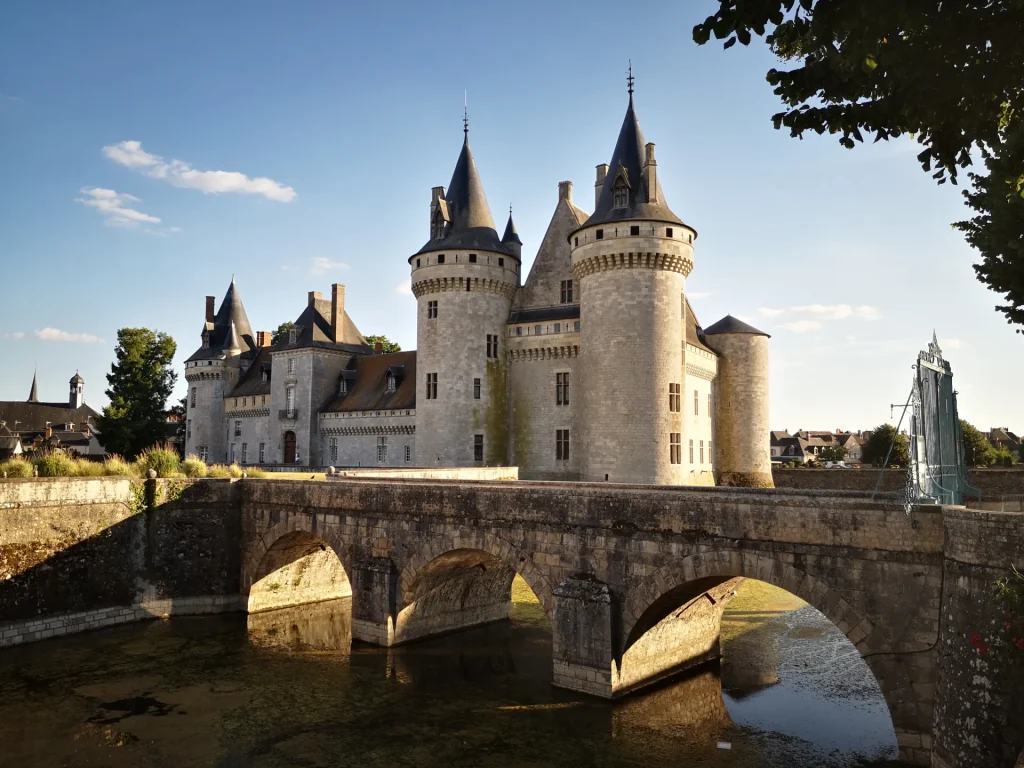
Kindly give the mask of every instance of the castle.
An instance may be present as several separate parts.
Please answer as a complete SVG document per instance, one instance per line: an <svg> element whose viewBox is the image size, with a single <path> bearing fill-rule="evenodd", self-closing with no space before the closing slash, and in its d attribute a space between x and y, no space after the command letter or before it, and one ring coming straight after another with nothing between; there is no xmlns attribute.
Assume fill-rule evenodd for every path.
<svg viewBox="0 0 1024 768"><path fill-rule="evenodd" d="M658 179L655 144L644 142L630 84L628 108L609 164L597 165L594 213L588 214L573 202L571 181L559 183L557 204L525 284L521 280L522 244L510 214L503 236L497 233L464 127L464 142L449 185L431 190L429 241L408 259L417 305L417 351L385 354L369 346L345 310L343 285L333 285L330 300L313 291L287 338L272 346L270 333L252 331L234 280L215 314L215 297L208 297L201 346L187 361L186 451L212 462L322 466L454 467L516 465L522 478L649 484L771 486L768 416L768 335L731 316L702 329L686 298L685 282L694 265L695 231L671 210Z"/></svg>

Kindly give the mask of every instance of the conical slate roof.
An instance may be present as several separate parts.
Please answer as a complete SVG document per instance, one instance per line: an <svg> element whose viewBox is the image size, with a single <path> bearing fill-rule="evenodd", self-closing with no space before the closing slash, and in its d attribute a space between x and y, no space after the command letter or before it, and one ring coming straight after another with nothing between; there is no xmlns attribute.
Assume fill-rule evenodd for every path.
<svg viewBox="0 0 1024 768"><path fill-rule="evenodd" d="M247 352L256 348L255 339L234 279L233 278L213 322L213 327L209 331L209 346L196 351L188 360L218 357L228 350L232 349L232 334L235 338L235 349Z"/></svg>
<svg viewBox="0 0 1024 768"><path fill-rule="evenodd" d="M522 246L522 242L517 232L513 219L512 214L510 209L508 221L502 238L502 243L516 243Z"/></svg>
<svg viewBox="0 0 1024 768"><path fill-rule="evenodd" d="M39 403L38 397L37 376L36 372L34 372L33 377L29 398L28 398L27 402L34 403Z"/></svg>
<svg viewBox="0 0 1024 768"><path fill-rule="evenodd" d="M640 219L654 220L684 224L669 208L661 188L660 181L656 181L657 202L649 202L643 178L643 169L646 159L646 144L634 106L633 97L630 92L629 103L609 165L609 169L594 212L583 226L609 222ZM620 174L620 169L625 175L629 188L629 206L625 208L615 208L613 187Z"/></svg>
<svg viewBox="0 0 1024 768"><path fill-rule="evenodd" d="M483 187L468 140L468 128L465 132L464 143L445 196L450 220L442 237L430 240L420 249L419 253L448 249L477 249L515 255L513 251L499 240Z"/></svg>
<svg viewBox="0 0 1024 768"><path fill-rule="evenodd" d="M744 334L770 336L770 335L736 318L731 315L726 316L703 331L704 336L720 334Z"/></svg>

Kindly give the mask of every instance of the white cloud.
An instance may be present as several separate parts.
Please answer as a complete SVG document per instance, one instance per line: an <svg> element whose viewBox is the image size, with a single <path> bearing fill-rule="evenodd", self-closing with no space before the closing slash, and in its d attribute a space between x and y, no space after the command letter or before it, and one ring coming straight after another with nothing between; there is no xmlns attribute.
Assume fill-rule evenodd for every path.
<svg viewBox="0 0 1024 768"><path fill-rule="evenodd" d="M95 187L82 187L79 192L85 197L76 198L76 201L99 211L104 217L106 225L125 228L134 228L144 223L157 224L161 223L161 219L132 208L128 204L141 202L139 198L125 193L119 193L114 190Z"/></svg>
<svg viewBox="0 0 1024 768"><path fill-rule="evenodd" d="M102 339L92 334L80 333L73 333L49 327L34 331L34 335L41 340L80 343L101 343Z"/></svg>
<svg viewBox="0 0 1024 768"><path fill-rule="evenodd" d="M785 313L786 309L768 308L763 307L758 309L759 314L765 317L776 317L781 315Z"/></svg>
<svg viewBox="0 0 1024 768"><path fill-rule="evenodd" d="M331 272L348 269L349 267L345 262L335 261L322 257L316 257L311 260L310 271L312 275L319 276Z"/></svg>
<svg viewBox="0 0 1024 768"><path fill-rule="evenodd" d="M177 187L195 189L212 194L228 193L257 194L279 202L289 202L297 196L295 190L266 177L251 178L241 172L216 170L206 171L196 170L184 161L173 159L168 162L160 156L144 151L140 141L123 141L115 145L104 146L103 152L109 159L123 166L137 170L148 176L165 181Z"/></svg>
<svg viewBox="0 0 1024 768"><path fill-rule="evenodd" d="M413 295L410 279L405 279L396 285L394 290L397 294L409 296Z"/></svg>
<svg viewBox="0 0 1024 768"><path fill-rule="evenodd" d="M950 350L959 350L965 346L964 342L957 338L947 338L939 340L939 346L943 351Z"/></svg>
<svg viewBox="0 0 1024 768"><path fill-rule="evenodd" d="M9 333L5 333L4 336L6 338L17 340L24 338L25 335L24 332L13 332Z"/></svg>
<svg viewBox="0 0 1024 768"><path fill-rule="evenodd" d="M853 306L848 304L836 304L832 305L812 304L782 308L759 308L759 313L765 317L779 317L786 314L809 316L821 320L839 320L853 317L868 320L876 320L882 316L878 308L868 305Z"/></svg>
<svg viewBox="0 0 1024 768"><path fill-rule="evenodd" d="M789 322L782 323L780 327L795 333L804 333L821 328L821 322L816 320L798 320Z"/></svg>

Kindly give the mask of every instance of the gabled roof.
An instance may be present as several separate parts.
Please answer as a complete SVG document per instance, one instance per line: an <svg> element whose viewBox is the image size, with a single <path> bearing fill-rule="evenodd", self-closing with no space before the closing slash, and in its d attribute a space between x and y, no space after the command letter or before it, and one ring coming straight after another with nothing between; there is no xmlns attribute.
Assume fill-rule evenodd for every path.
<svg viewBox="0 0 1024 768"><path fill-rule="evenodd" d="M376 355L360 356L352 359L340 378L345 378L349 382L347 394L334 396L320 412L349 412L356 411L414 409L416 404L416 351L410 351ZM396 390L391 392L386 390L388 372L396 376Z"/></svg>
<svg viewBox="0 0 1024 768"><path fill-rule="evenodd" d="M269 374L272 348L268 347L258 348L257 356L247 370L242 376L236 386L226 397L239 397L253 395L269 395L271 391L271 383L268 376L267 381L263 381L263 372L266 368Z"/></svg>
<svg viewBox="0 0 1024 768"><path fill-rule="evenodd" d="M274 348L274 351L318 346L339 349L357 354L367 354L372 351L347 313L343 313L340 337L336 339L329 318L332 308L331 300L320 298L314 300L306 306L294 323L297 328L296 340L293 344L289 339Z"/></svg>
<svg viewBox="0 0 1024 768"><path fill-rule="evenodd" d="M209 334L209 347L200 347L187 361L222 357L235 344L242 353L250 353L256 349L255 339L241 300L234 278L231 282L212 324L206 323L204 327Z"/></svg>
<svg viewBox="0 0 1024 768"><path fill-rule="evenodd" d="M686 343L690 344L717 357L717 353L706 345L701 338L701 333L700 324L693 311L688 298L684 296L684 303L686 315L684 319L685 337Z"/></svg>
<svg viewBox="0 0 1024 768"><path fill-rule="evenodd" d="M759 330L748 324L730 315L728 315L723 318L709 327L704 329L704 336L719 334L739 334L762 335L770 338L769 334Z"/></svg>
<svg viewBox="0 0 1024 768"><path fill-rule="evenodd" d="M587 218L587 214L572 203L569 197L560 195L557 203L525 282L516 293L513 306L518 308L549 307L561 301L559 292L561 281L573 279L571 268L571 250L569 244L569 236ZM578 303L578 296L573 299Z"/></svg>
<svg viewBox="0 0 1024 768"><path fill-rule="evenodd" d="M12 432L20 433L45 430L46 422L50 422L53 426L69 423L78 424L88 421L94 429L100 414L84 403L79 409L71 408L68 403L34 403L15 401L0 402L0 418Z"/></svg>
<svg viewBox="0 0 1024 768"><path fill-rule="evenodd" d="M629 102L595 210L583 226L588 226L601 223L640 219L661 221L680 224L684 224L669 208L659 181L656 181L657 200L652 202L648 198L643 177L643 168L647 159L646 144L634 106L633 96L630 92ZM614 207L614 185L619 178L624 178L629 188L629 205L623 209Z"/></svg>
<svg viewBox="0 0 1024 768"><path fill-rule="evenodd" d="M513 248L499 240L494 223L469 143L466 129L464 143L444 199L449 219L442 236L427 242L418 253L449 249L465 249L497 252L515 256Z"/></svg>

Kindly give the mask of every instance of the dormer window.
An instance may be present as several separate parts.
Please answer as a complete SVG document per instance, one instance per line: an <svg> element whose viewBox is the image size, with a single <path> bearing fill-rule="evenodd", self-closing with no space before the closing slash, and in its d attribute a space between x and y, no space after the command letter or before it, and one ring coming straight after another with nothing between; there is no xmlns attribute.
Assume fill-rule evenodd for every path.
<svg viewBox="0 0 1024 768"><path fill-rule="evenodd" d="M620 177L615 183L613 187L613 208L626 208L629 204L629 189L624 179Z"/></svg>
<svg viewBox="0 0 1024 768"><path fill-rule="evenodd" d="M345 378L341 378L339 385L339 395L346 395L348 390L347 382Z"/></svg>
<svg viewBox="0 0 1024 768"><path fill-rule="evenodd" d="M289 344L295 344L297 336L297 327L293 327L289 329Z"/></svg>
<svg viewBox="0 0 1024 768"><path fill-rule="evenodd" d="M396 378L394 374L389 371L386 377L386 392L394 392L396 389Z"/></svg>
<svg viewBox="0 0 1024 768"><path fill-rule="evenodd" d="M202 346L204 349L209 348L210 342L210 337L209 332L206 328L202 333Z"/></svg>
<svg viewBox="0 0 1024 768"><path fill-rule="evenodd" d="M261 379L263 383L265 383L269 381L269 376L267 371L263 370L261 373Z"/></svg>

